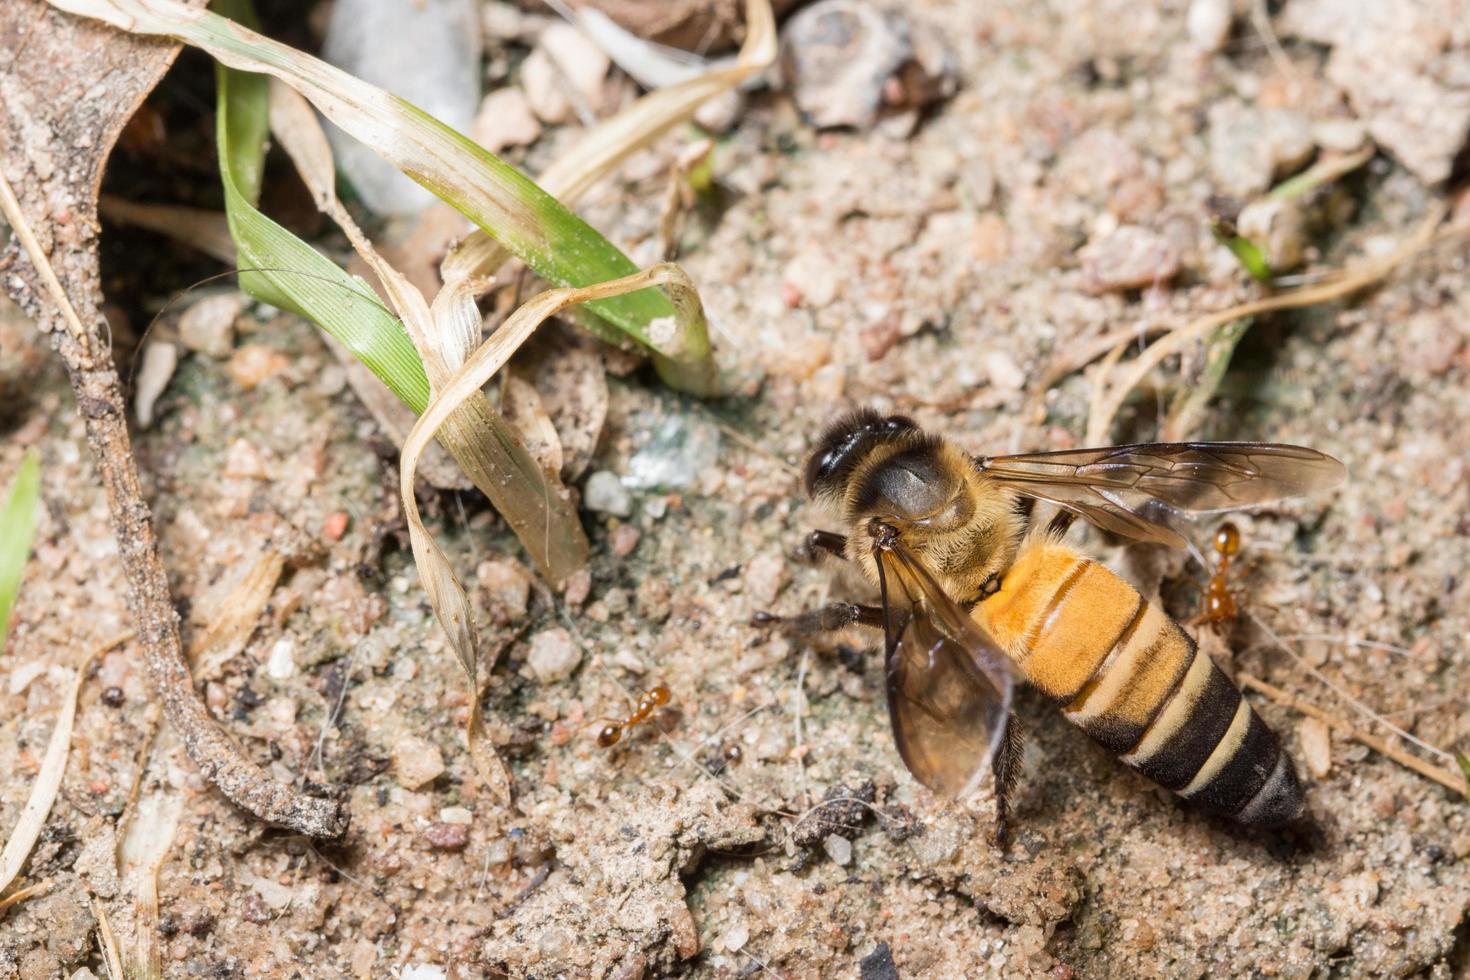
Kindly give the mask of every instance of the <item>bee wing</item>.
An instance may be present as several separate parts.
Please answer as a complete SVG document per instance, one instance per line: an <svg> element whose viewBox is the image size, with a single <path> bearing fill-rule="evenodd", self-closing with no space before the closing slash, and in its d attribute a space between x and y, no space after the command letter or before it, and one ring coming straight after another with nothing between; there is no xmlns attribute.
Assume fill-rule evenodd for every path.
<svg viewBox="0 0 1470 980"><path fill-rule="evenodd" d="M975 463L984 474L1023 494L1056 504L1107 530L1142 541L1183 547L1185 540L1176 528L1180 515L1247 509L1287 497L1335 487L1345 478L1346 468L1335 458L1305 447L1268 443L1193 442L1143 444L978 458Z"/></svg>
<svg viewBox="0 0 1470 980"><path fill-rule="evenodd" d="M1009 659L948 596L917 559L899 542L876 548L885 621L885 665L890 716L899 753L915 778L940 795L955 798L970 793L984 776L1001 741L1012 698L1012 673Z"/></svg>

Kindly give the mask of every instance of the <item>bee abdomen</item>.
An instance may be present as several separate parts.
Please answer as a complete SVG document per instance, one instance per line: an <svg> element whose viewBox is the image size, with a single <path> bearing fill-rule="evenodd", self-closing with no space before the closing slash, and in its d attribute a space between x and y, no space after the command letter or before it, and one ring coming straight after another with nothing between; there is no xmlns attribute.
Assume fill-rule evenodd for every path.
<svg viewBox="0 0 1470 980"><path fill-rule="evenodd" d="M1062 707L1067 717L1124 762L1167 789L1248 825L1267 826L1291 821L1301 812L1302 797L1293 766L1276 737L1249 705L1232 682L1172 619L1106 568L1059 546L1044 546L1020 557L996 595L976 609L996 639L1009 647L1027 678Z"/></svg>

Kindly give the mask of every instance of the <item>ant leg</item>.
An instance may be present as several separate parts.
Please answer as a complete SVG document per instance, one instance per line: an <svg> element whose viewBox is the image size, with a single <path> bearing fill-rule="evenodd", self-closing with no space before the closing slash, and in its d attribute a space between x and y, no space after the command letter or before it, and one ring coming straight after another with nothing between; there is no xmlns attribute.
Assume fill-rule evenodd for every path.
<svg viewBox="0 0 1470 980"><path fill-rule="evenodd" d="M995 831L992 841L995 847L1003 851L1006 845L1010 808L1009 799L1019 774L1024 744L1017 717L1011 713L1006 720L1004 731L994 764L996 807Z"/></svg>
<svg viewBox="0 0 1470 980"><path fill-rule="evenodd" d="M793 633L804 634L834 631L855 623L859 625L882 629L884 625L883 611L877 607L846 603L833 603L822 607L785 617L766 612L757 612L752 618L753 625L775 625Z"/></svg>
<svg viewBox="0 0 1470 980"><path fill-rule="evenodd" d="M807 556L811 561L821 557L822 551L844 559L847 542L847 536L835 532L816 530L808 535L805 543Z"/></svg>

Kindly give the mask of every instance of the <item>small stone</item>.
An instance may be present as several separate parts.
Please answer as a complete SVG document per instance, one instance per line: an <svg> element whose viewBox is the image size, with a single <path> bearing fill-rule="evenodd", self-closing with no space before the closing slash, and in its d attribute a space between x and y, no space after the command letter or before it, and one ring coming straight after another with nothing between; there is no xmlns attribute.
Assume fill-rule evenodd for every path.
<svg viewBox="0 0 1470 980"><path fill-rule="evenodd" d="M413 964L404 968L398 980L446 980L447 976L445 969L437 965L429 964Z"/></svg>
<svg viewBox="0 0 1470 980"><path fill-rule="evenodd" d="M284 680L290 678L296 673L297 666L294 656L294 643L288 638L281 638L273 644L267 657L266 666L266 672L273 680Z"/></svg>
<svg viewBox="0 0 1470 980"><path fill-rule="evenodd" d="M390 91L436 119L461 132L467 129L480 102L481 42L477 0L335 0L323 48L324 59L363 80ZM434 202L434 196L379 155L378 150L346 135L335 127L328 127L337 165L370 208L381 214L414 215Z"/></svg>
<svg viewBox="0 0 1470 980"><path fill-rule="evenodd" d="M581 662L582 652L566 629L559 627L554 627L538 633L531 638L527 662L536 679L543 683L552 683L568 678Z"/></svg>
<svg viewBox="0 0 1470 980"><path fill-rule="evenodd" d="M135 413L140 427L146 428L151 425L157 400L163 393L176 368L178 360L178 349L174 344L158 341L151 341L145 346L140 367L135 380Z"/></svg>
<svg viewBox="0 0 1470 980"><path fill-rule="evenodd" d="M783 67L797 106L810 123L818 128L849 127L867 130L875 125L886 102L904 103L907 89L898 73L906 65L918 65L908 18L896 10L884 10L856 0L821 0L791 17L782 30Z"/></svg>
<svg viewBox="0 0 1470 980"><path fill-rule="evenodd" d="M744 589L754 605L767 608L773 603L789 579L788 563L779 556L768 554L754 556L747 564L744 573Z"/></svg>
<svg viewBox="0 0 1470 980"><path fill-rule="evenodd" d="M534 143L541 135L541 125L532 111L524 93L518 88L507 86L496 90L485 97L471 128L471 136L491 153L498 153L508 147L525 146Z"/></svg>
<svg viewBox="0 0 1470 980"><path fill-rule="evenodd" d="M1026 376L1024 371L1008 353L999 349L989 351L982 356L982 365L986 371L991 385L1002 391L1019 391L1024 387Z"/></svg>
<svg viewBox="0 0 1470 980"><path fill-rule="evenodd" d="M741 950L749 939L749 928L744 919L739 919L729 927L719 941L719 945L729 952L735 952Z"/></svg>
<svg viewBox="0 0 1470 980"><path fill-rule="evenodd" d="M268 478L267 460L265 456L256 446L244 439L236 439L228 448L223 472L226 477L256 479L264 480Z"/></svg>
<svg viewBox="0 0 1470 980"><path fill-rule="evenodd" d="M672 609L672 600L670 587L664 579L659 577L648 577L639 583L635 596L635 609L640 616L651 622L662 622L670 616Z"/></svg>
<svg viewBox="0 0 1470 980"><path fill-rule="evenodd" d="M421 836L431 849L442 851L461 851L469 842L469 827L463 824L440 822L432 822Z"/></svg>
<svg viewBox="0 0 1470 980"><path fill-rule="evenodd" d="M675 416L663 422L648 441L630 460L624 485L637 489L683 489L717 467L721 442L720 431L714 427L686 416Z"/></svg>
<svg viewBox="0 0 1470 980"><path fill-rule="evenodd" d="M512 621L522 618L527 611L532 581L531 572L518 561L509 557L484 561L476 568L476 576L480 587L494 604L501 608Z"/></svg>
<svg viewBox="0 0 1470 980"><path fill-rule="evenodd" d="M882 359L897 343L901 336L900 322L893 316L886 316L876 322L862 329L859 334L860 343L868 360L875 362Z"/></svg>
<svg viewBox="0 0 1470 980"><path fill-rule="evenodd" d="M441 751L435 744L417 736L406 736L394 745L392 755L396 779L404 789L416 790L430 783L444 772L445 767Z"/></svg>
<svg viewBox="0 0 1470 980"><path fill-rule="evenodd" d="M837 834L830 834L823 840L823 848L827 855L838 865L845 866L850 863L852 856L852 846L849 840Z"/></svg>
<svg viewBox="0 0 1470 980"><path fill-rule="evenodd" d="M1263 250L1268 265L1274 273L1295 269L1303 260L1307 243L1307 218L1299 199L1279 199L1264 196L1243 207L1237 222L1239 233Z"/></svg>
<svg viewBox="0 0 1470 980"><path fill-rule="evenodd" d="M520 81L529 107L544 122L551 124L563 122L570 116L573 106L571 95L575 95L586 107L595 108L602 100L602 85L610 66L609 57L579 30L571 25L557 22L543 31L540 42L522 64Z"/></svg>
<svg viewBox="0 0 1470 980"><path fill-rule="evenodd" d="M609 471L599 470L590 475L584 485L583 492L583 504L589 510L624 517L631 515L632 509L631 496L617 475Z"/></svg>
<svg viewBox="0 0 1470 980"><path fill-rule="evenodd" d="M610 548L617 557L627 557L636 549L642 533L632 524L622 524L614 529L610 537Z"/></svg>
<svg viewBox="0 0 1470 980"><path fill-rule="evenodd" d="M1124 225L1085 246L1080 255L1084 275L1088 288L1095 292L1149 287L1168 281L1181 270L1181 257L1176 246L1168 239L1146 228Z"/></svg>
<svg viewBox="0 0 1470 980"><path fill-rule="evenodd" d="M1210 54L1221 50L1229 38L1233 18L1230 0L1191 0L1186 13L1186 29L1192 45Z"/></svg>
<svg viewBox="0 0 1470 980"><path fill-rule="evenodd" d="M229 358L234 346L236 321L240 315L243 303L240 294L231 292L208 296L192 304L181 316L178 328L180 341L187 349L217 359Z"/></svg>
<svg viewBox="0 0 1470 980"><path fill-rule="evenodd" d="M587 569L583 568L572 574L563 585L563 599L570 607L579 607L584 603L590 594L591 586L591 575Z"/></svg>
<svg viewBox="0 0 1470 980"><path fill-rule="evenodd" d="M1310 773L1317 779L1323 779L1329 774L1331 767L1331 749L1330 730L1324 722L1316 718L1306 718L1298 723L1297 732L1301 746L1303 759Z"/></svg>
<svg viewBox="0 0 1470 980"><path fill-rule="evenodd" d="M785 282L796 288L795 302L787 301L790 306L804 304L812 308L823 308L835 301L840 294L841 284L838 273L839 268L824 248L814 243L801 250L787 265L783 274Z"/></svg>
<svg viewBox="0 0 1470 980"><path fill-rule="evenodd" d="M473 812L467 808L462 806L443 807L440 812L440 821L447 824L471 825L473 821Z"/></svg>
<svg viewBox="0 0 1470 980"><path fill-rule="evenodd" d="M344 512L335 512L327 517L323 523L323 536L329 541L339 541L344 535L349 524L349 515Z"/></svg>
<svg viewBox="0 0 1470 980"><path fill-rule="evenodd" d="M236 350L228 365L228 372L237 385L247 391L251 391L263 382L286 368L290 362L283 354L269 347L258 344L248 344Z"/></svg>
<svg viewBox="0 0 1470 980"><path fill-rule="evenodd" d="M1234 100L1215 103L1208 112L1210 166L1221 191L1245 199L1266 190L1275 178L1288 174L1305 163L1314 151L1310 121L1300 112L1287 108L1249 106Z"/></svg>

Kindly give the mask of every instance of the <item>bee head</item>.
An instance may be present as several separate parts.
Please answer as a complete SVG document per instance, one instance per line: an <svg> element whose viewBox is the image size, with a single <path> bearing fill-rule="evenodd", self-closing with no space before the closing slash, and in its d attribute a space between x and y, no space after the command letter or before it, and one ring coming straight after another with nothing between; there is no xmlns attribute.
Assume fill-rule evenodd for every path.
<svg viewBox="0 0 1470 980"><path fill-rule="evenodd" d="M842 494L847 478L875 448L918 434L916 422L904 416L883 416L869 408L863 408L843 417L827 428L819 439L805 467L805 487L810 497Z"/></svg>

